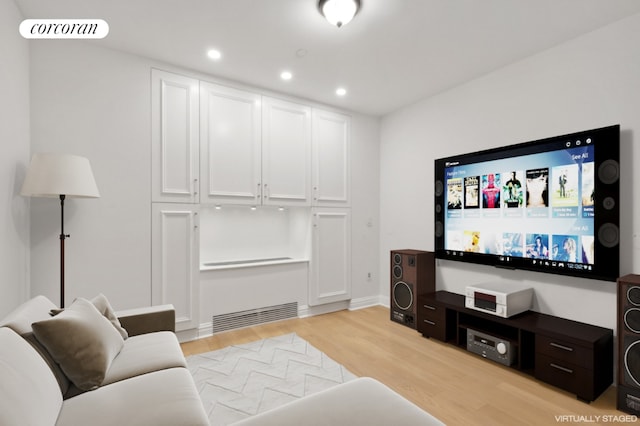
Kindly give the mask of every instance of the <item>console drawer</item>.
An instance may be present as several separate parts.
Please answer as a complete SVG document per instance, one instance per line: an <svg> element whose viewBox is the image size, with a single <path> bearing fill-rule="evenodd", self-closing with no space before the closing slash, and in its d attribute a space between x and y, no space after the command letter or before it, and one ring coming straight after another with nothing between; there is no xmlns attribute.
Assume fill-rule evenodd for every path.
<svg viewBox="0 0 640 426"><path fill-rule="evenodd" d="M588 348L540 334L537 334L535 339L536 353L548 356L557 360L567 363L586 368L593 366L593 351Z"/></svg>
<svg viewBox="0 0 640 426"><path fill-rule="evenodd" d="M446 308L429 300L421 299L418 304L418 322L417 327L419 332L426 336L432 337L442 341L446 341Z"/></svg>
<svg viewBox="0 0 640 426"><path fill-rule="evenodd" d="M593 372L580 366L537 353L535 363L535 377L540 380L575 394L580 398L590 401L594 399L594 395Z"/></svg>

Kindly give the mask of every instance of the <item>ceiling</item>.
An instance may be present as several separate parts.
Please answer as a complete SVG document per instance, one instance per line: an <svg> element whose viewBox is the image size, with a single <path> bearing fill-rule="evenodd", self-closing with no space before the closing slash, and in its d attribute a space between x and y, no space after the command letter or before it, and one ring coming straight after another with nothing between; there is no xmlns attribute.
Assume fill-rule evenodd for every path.
<svg viewBox="0 0 640 426"><path fill-rule="evenodd" d="M639 0L362 0L362 8L352 22L340 28L333 27L318 13L317 0L15 0L25 18L83 18L104 19L109 25L109 35L104 39L89 42L159 60L211 75L371 115L382 115L458 85L640 11ZM218 48L224 57L214 62L205 55L209 48ZM290 81L282 81L279 76L284 69L294 73ZM336 96L335 91L340 86L348 90L344 97Z"/></svg>

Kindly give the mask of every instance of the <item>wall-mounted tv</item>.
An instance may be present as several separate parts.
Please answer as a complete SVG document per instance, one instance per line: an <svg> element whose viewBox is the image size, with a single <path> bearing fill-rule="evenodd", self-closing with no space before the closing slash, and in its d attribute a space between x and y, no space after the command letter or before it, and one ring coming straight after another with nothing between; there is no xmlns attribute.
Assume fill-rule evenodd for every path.
<svg viewBox="0 0 640 426"><path fill-rule="evenodd" d="M615 281L619 274L619 152L620 126L616 125L435 160L435 252L436 258L611 281Z"/></svg>

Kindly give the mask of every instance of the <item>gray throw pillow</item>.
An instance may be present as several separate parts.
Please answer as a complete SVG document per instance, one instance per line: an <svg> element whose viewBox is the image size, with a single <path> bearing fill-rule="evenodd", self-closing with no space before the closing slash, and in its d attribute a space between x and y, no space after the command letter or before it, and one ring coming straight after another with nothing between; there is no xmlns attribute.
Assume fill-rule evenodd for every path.
<svg viewBox="0 0 640 426"><path fill-rule="evenodd" d="M81 390L90 390L99 386L102 382L111 363L123 347L124 341L122 337L110 322L97 309L91 302L85 299L78 298L67 308L53 318L33 323L33 332L40 343L45 347L52 357L60 366L65 375Z"/></svg>
<svg viewBox="0 0 640 426"><path fill-rule="evenodd" d="M113 325L120 334L125 340L128 338L128 333L122 326L119 320L109 302L107 298L101 292L98 296L94 297L91 301L100 313L108 319ZM56 308L50 310L50 315L54 316L64 311L64 308Z"/></svg>
<svg viewBox="0 0 640 426"><path fill-rule="evenodd" d="M101 292L98 296L94 297L91 301L100 313L105 317L112 323L115 328L125 340L128 338L128 334L126 330L122 327L120 322L108 300Z"/></svg>

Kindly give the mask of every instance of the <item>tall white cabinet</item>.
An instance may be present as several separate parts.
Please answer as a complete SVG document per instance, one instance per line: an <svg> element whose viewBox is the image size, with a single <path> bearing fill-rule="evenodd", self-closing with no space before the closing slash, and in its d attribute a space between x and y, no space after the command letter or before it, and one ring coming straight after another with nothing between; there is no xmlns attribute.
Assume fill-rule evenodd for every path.
<svg viewBox="0 0 640 426"><path fill-rule="evenodd" d="M312 118L313 181L312 186L313 201L312 220L312 248L310 262L308 304L312 306L342 301L351 300L351 221L350 198L350 117L345 115L319 109L313 109Z"/></svg>
<svg viewBox="0 0 640 426"><path fill-rule="evenodd" d="M307 230L299 230L302 238L308 238L309 258L307 290L308 300L300 302L313 306L351 299L350 133L350 116L246 90L241 90L154 69L152 77L152 304L172 303L176 308L176 330L191 330L199 327L199 310L204 306L200 301L200 248L209 235L200 235L200 209L216 207L265 206L306 208L309 221L297 221L295 225L307 222ZM245 232L249 232L254 221L248 220ZM243 268L233 271L241 277ZM225 216L206 214L207 218ZM215 245L219 241L206 241Z"/></svg>

